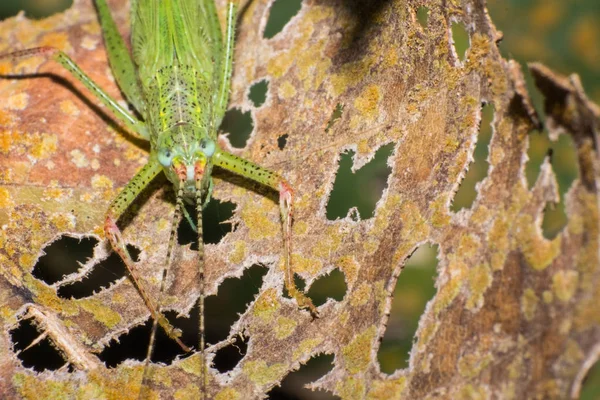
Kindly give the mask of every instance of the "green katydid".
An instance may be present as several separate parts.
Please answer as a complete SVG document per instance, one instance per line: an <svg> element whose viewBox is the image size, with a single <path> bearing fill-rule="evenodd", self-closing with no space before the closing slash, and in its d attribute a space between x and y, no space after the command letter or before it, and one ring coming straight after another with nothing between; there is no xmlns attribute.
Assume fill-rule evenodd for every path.
<svg viewBox="0 0 600 400"><path fill-rule="evenodd" d="M293 192L288 182L278 175L249 161L220 149L217 139L217 132L226 110L229 98L237 7L237 1L229 0L227 6L225 35L223 35L213 0L131 0L132 52L131 56L118 31L105 0L95 0L112 71L118 85L128 102L143 119L140 120L108 95L81 70L73 60L60 50L50 47L33 48L6 55L0 58L22 58L34 56L43 56L58 62L88 89L125 127L150 143L151 150L147 164L142 167L112 202L105 216L104 232L112 247L124 261L133 282L154 319L154 324L146 362L150 360L157 324L186 351L192 350L180 340L181 332L173 327L160 311L160 303L149 297L117 225L118 220L149 182L163 172L172 183L176 194L176 203L163 275L163 285L176 241L176 229L184 210L183 201L196 201L198 248L200 331L199 349L202 354L201 379L202 394L206 395L206 365L204 354L204 264L202 224L202 208L211 196L212 182L211 173L214 166L231 171L279 192L279 201L283 230L284 277L286 289L302 308L307 308L316 316L316 310L310 299L295 287L290 259Z"/></svg>

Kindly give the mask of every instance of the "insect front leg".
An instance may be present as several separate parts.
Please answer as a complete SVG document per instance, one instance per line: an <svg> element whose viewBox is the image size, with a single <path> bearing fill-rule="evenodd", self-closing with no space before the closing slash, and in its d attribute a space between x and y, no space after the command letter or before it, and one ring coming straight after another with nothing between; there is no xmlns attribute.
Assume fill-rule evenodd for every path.
<svg viewBox="0 0 600 400"><path fill-rule="evenodd" d="M291 236L293 205L293 191L289 183L277 174L256 164L242 158L218 149L213 156L214 164L220 167L245 177L269 187L279 192L279 203L282 222L283 226L285 279L285 285L289 295L295 299L301 308L308 308L313 316L318 316L317 310L311 300L302 292L298 290L294 282L294 272L291 263Z"/></svg>
<svg viewBox="0 0 600 400"><path fill-rule="evenodd" d="M131 257L127 249L120 230L116 223L120 217L134 200L149 183L155 177L162 171L162 166L156 161L151 159L130 181L126 186L112 202L106 215L104 228L105 234L109 241L112 247L119 255L124 262L136 287L152 316L165 331L170 338L176 341L183 350L187 352L192 351L179 338L181 335L181 331L173 327L164 316L159 312L155 303L146 292L134 262Z"/></svg>

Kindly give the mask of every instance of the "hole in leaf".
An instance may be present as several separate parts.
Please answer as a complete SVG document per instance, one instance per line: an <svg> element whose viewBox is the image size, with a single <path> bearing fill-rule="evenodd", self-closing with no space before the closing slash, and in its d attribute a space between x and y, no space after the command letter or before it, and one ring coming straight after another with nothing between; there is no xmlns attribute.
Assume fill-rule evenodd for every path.
<svg viewBox="0 0 600 400"><path fill-rule="evenodd" d="M429 9L428 7L422 6L417 9L416 15L417 19L422 28L426 28L428 23Z"/></svg>
<svg viewBox="0 0 600 400"><path fill-rule="evenodd" d="M529 189L533 188L541 170L541 166L545 158L548 154L548 150L550 146L550 140L547 131L540 132L538 131L533 131L528 134L529 141L528 154L527 152L528 160L525 168L525 172Z"/></svg>
<svg viewBox="0 0 600 400"><path fill-rule="evenodd" d="M211 197L208 204L203 210L203 240L205 244L218 244L228 233L233 231L233 226L230 222L226 222L232 217L235 209L235 204L231 202L219 200ZM179 245L186 245L192 243L191 250L198 250L197 239L198 235L195 230L191 227L189 221L184 217L181 221L178 227L178 241ZM195 206L190 205L186 205L186 209L196 228L197 222Z"/></svg>
<svg viewBox="0 0 600 400"><path fill-rule="evenodd" d="M484 179L488 175L489 164L487 160L492 133L492 124L494 117L494 107L490 104L483 104L481 110L481 121L477 141L473 155L474 160L470 163L469 168L462 181L456 193L451 206L451 210L456 212L463 208L470 208L477 197L476 185Z"/></svg>
<svg viewBox="0 0 600 400"><path fill-rule="evenodd" d="M314 391L304 387L307 384L316 381L333 369L334 356L327 354L321 354L311 358L306 364L301 366L299 370L293 372L287 375L283 380L280 387L274 387L267 395L269 400L287 400L291 399L298 400L302 399L321 400L337 399L339 398L328 392L319 390Z"/></svg>
<svg viewBox="0 0 600 400"><path fill-rule="evenodd" d="M265 267L257 264L245 270L241 278L230 278L226 279L219 286L217 295L210 296L206 297L205 302L206 340L210 343L217 343L225 339L229 336L230 328L239 317L238 313L243 313L259 291L264 276L269 270Z"/></svg>
<svg viewBox="0 0 600 400"><path fill-rule="evenodd" d="M127 333L121 335L117 338L110 341L109 343L98 356L105 364L109 368L114 368L126 360L131 359L142 361L146 359L153 322L152 318L149 318L143 325L139 325L130 329ZM169 364L173 362L177 356L189 355L183 351L176 342L168 337L160 324L157 328L153 352L151 362ZM198 308L195 307L191 310L189 318L181 317L177 319L177 313L173 311L163 311L164 316L170 321L173 326L182 329L183 335L181 339L186 345L191 346L195 344L197 340L198 326ZM195 326L195 332L185 328L189 325Z"/></svg>
<svg viewBox="0 0 600 400"><path fill-rule="evenodd" d="M331 115L329 120L325 129L325 133L329 132L336 122L336 121L340 119L343 113L344 105L341 103L337 103L337 104Z"/></svg>
<svg viewBox="0 0 600 400"><path fill-rule="evenodd" d="M288 134L284 134L280 136L279 135L277 142L278 140L278 148L282 151L285 147L287 143Z"/></svg>
<svg viewBox="0 0 600 400"><path fill-rule="evenodd" d="M57 370L64 366L67 362L52 342L48 336L30 348L25 350L29 346L43 333L37 327L31 318L20 321L17 327L9 332L11 339L14 344L14 351L19 352L17 356L25 368L32 368L36 371L41 372L48 370Z"/></svg>
<svg viewBox="0 0 600 400"><path fill-rule="evenodd" d="M225 347L222 348L217 351L213 360L213 366L221 373L225 373L233 370L244 357L246 355L249 338L247 337L241 338L238 336L234 338L234 342Z"/></svg>
<svg viewBox="0 0 600 400"><path fill-rule="evenodd" d="M250 111L243 112L237 108L233 108L226 112L221 125L221 131L229 133L228 138L232 146L238 148L243 148L245 147L253 129L254 123Z"/></svg>
<svg viewBox="0 0 600 400"><path fill-rule="evenodd" d="M118 280L127 275L127 269L124 262L118 254L113 251L109 257L95 265L87 275L80 280L76 281L60 286L57 291L58 296L65 299L79 299L91 296L95 293L109 287ZM140 249L128 243L127 248L133 260L137 262L139 259Z"/></svg>
<svg viewBox="0 0 600 400"><path fill-rule="evenodd" d="M263 36L267 39L271 39L277 34L282 31L289 21L300 11L302 4L302 0L275 0L271 6L269 16L265 28Z"/></svg>
<svg viewBox="0 0 600 400"><path fill-rule="evenodd" d="M577 151L571 136L565 134L561 134L556 142L551 143L551 164L557 180L559 189L560 201L558 204L553 203L546 205L542 226L543 236L548 239L553 239L561 232L566 225L568 221L565 209L565 196L575 180L579 177Z"/></svg>
<svg viewBox="0 0 600 400"><path fill-rule="evenodd" d="M63 236L43 249L44 255L40 257L32 272L34 277L43 281L47 284L51 285L59 281L69 274L77 272L81 267L80 263L84 264L88 259L93 257L93 250L98 241L97 239L90 237L85 237L81 239L68 236Z"/></svg>
<svg viewBox="0 0 600 400"><path fill-rule="evenodd" d="M579 400L598 400L600 397L600 361L596 361L596 362L588 371L583 381L582 385Z"/></svg>
<svg viewBox="0 0 600 400"><path fill-rule="evenodd" d="M0 21L17 15L22 9L25 13L25 16L30 19L42 19L63 11L71 7L73 2L72 0L37 1L33 0L7 1L0 2Z"/></svg>
<svg viewBox="0 0 600 400"><path fill-rule="evenodd" d="M422 245L408 258L397 281L393 297L391 310L386 329L378 354L378 359L381 371L391 375L395 370L408 367L409 354L418 325L419 320L425 309L426 304L435 294L436 290L434 286L438 261L437 256L439 249L439 245Z"/></svg>
<svg viewBox="0 0 600 400"><path fill-rule="evenodd" d="M451 26L452 35L452 39L456 53L461 62L465 60L466 52L470 45L470 41L468 33L463 23L457 22L453 22Z"/></svg>
<svg viewBox="0 0 600 400"><path fill-rule="evenodd" d="M347 290L344 274L338 269L334 269L331 273L320 278L313 283L308 291L307 296L311 298L315 306L318 307L325 303L329 297L337 301L341 301L344 297Z"/></svg>
<svg viewBox="0 0 600 400"><path fill-rule="evenodd" d="M269 84L267 80L262 80L253 84L250 88L248 97L255 107L259 107L263 105L266 100L266 96L268 91L268 84Z"/></svg>
<svg viewBox="0 0 600 400"><path fill-rule="evenodd" d="M346 217L352 208L356 207L361 218L366 219L371 218L374 214L376 204L380 199L387 184L387 180L392 169L386 164L393 151L394 144L390 143L381 147L375 154L373 159L357 171L352 171L354 151L350 151L341 155L338 170L335 181L326 209L326 215L329 220Z"/></svg>

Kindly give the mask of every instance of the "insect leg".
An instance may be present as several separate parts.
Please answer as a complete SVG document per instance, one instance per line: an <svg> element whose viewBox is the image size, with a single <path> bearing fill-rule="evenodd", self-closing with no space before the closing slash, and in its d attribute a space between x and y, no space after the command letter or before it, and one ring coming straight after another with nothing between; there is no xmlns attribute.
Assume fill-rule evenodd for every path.
<svg viewBox="0 0 600 400"><path fill-rule="evenodd" d="M164 330L171 339L175 340L184 351L188 352L191 350L180 341L181 332L172 326L164 316L158 311L158 307L151 299L144 288L134 262L131 258L116 222L138 195L150 182L157 175L162 171L162 167L158 162L151 160L134 176L126 186L112 202L107 212L104 228L105 234L109 240L113 249L116 251L124 262L137 289L153 317Z"/></svg>
<svg viewBox="0 0 600 400"><path fill-rule="evenodd" d="M143 114L145 110L145 101L139 86L133 61L123 39L118 31L105 0L95 0L101 26L111 69L119 87L122 91L129 103L133 105L140 114Z"/></svg>
<svg viewBox="0 0 600 400"><path fill-rule="evenodd" d="M92 79L88 77L75 62L63 52L53 47L39 47L20 51L0 56L0 61L3 59L18 59L38 56L53 60L59 63L87 88L99 100L114 114L114 116L133 132L138 134L141 138L149 140L149 133L144 123L133 116L125 108L120 105L97 85Z"/></svg>
<svg viewBox="0 0 600 400"><path fill-rule="evenodd" d="M279 204L283 227L284 249L285 277L285 285L289 295L295 299L301 308L308 308L313 315L317 317L318 313L310 298L296 288L294 281L294 273L291 264L291 233L293 206L293 191L288 182L277 174L240 157L234 155L218 149L213 156L214 164L225 169L269 187L279 192Z"/></svg>

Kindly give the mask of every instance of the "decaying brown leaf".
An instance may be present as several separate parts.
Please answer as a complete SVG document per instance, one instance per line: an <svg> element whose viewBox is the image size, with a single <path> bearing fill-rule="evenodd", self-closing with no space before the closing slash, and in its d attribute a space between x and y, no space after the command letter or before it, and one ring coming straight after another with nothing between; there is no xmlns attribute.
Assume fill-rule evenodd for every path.
<svg viewBox="0 0 600 400"><path fill-rule="evenodd" d="M414 14L422 2L395 0L371 2L332 0L305 0L299 14L272 40L261 37L271 1L254 0L242 14L236 58L232 105L253 112L254 131L247 147L239 154L281 172L297 190L292 262L308 283L338 267L344 274L348 289L343 301L326 303L315 320L282 295L283 275L280 266L282 244L277 206L269 194L233 176L217 174L214 196L236 204L235 229L217 245L209 245L206 253L208 293L215 293L219 283L258 262L272 266L257 297L232 328L231 337L241 334L250 338L247 355L227 377L212 371L208 388L215 399L258 398L316 353L335 354L334 369L313 385L345 398L391 399L450 398L564 398L577 395L584 373L600 354L598 187L598 108L586 99L576 77L564 78L536 64L532 71L545 97L550 132L573 135L578 151L580 176L565 197L569 223L553 240L544 239L539 226L546 203L558 201L556 181L549 162L544 163L536 184L529 190L523 173L529 132L538 125L517 65L501 58L495 43L499 36L481 2L429 2L428 26L420 26ZM39 398L39 393L72 398L137 397L143 365L132 361L108 370L94 355L111 340L147 318L149 312L128 280L87 298L69 301L58 297L55 290L30 274L44 247L64 233L77 237L93 235L103 241L94 258L104 258L108 249L102 233L103 214L109 202L146 159L147 149L122 132L79 84L50 62L0 63L0 73L38 70L43 76L0 80L0 323L0 393L5 397ZM376 355L379 339L383 336L393 290L407 256L425 241L440 245L437 292L421 319L409 367L390 376L380 373ZM0 23L0 53L41 45L53 45L65 51L112 95L119 97L108 67L92 2L78 0L70 10L39 22L18 16ZM324 208L334 181L340 154L346 149L355 149L355 166L367 161L380 146L393 142L392 173L372 219L327 221ZM129 242L141 249L139 267L156 297L173 207L169 186L159 179L139 202L123 233ZM40 374L24 368L14 352L9 332L23 318L32 317L70 362L74 373L65 369ZM449 206L472 156L482 103L494 104L494 133L489 149L490 168L472 208L450 213ZM198 355L163 366L154 366L150 387L162 398L194 398L198 388ZM194 251L180 247L163 307L187 313L197 297ZM463 63L456 58L449 33L452 20L467 26L471 44ZM249 82L269 80L269 92L266 105L254 110L245 93ZM110 2L123 33L127 32L128 6ZM325 131L337 103L345 105L341 118ZM276 139L288 133L286 148L279 150Z"/></svg>

